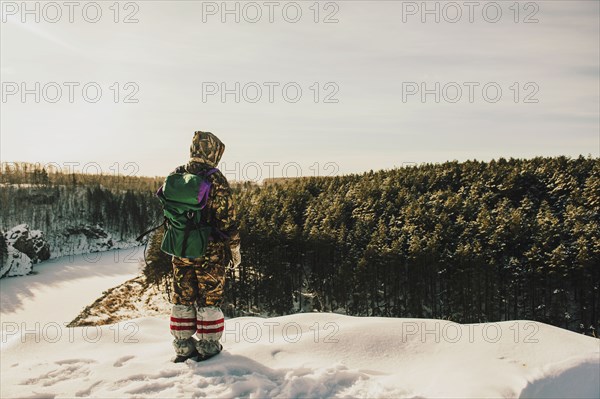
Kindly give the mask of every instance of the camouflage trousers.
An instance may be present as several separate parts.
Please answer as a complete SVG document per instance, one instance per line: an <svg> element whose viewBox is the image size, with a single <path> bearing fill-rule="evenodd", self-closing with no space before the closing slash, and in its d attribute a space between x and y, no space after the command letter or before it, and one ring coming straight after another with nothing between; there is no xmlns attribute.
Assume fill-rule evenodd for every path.
<svg viewBox="0 0 600 399"><path fill-rule="evenodd" d="M225 280L225 252L223 243L210 243L204 257L192 259L172 257L173 273L173 290L172 303L178 305L218 306L222 302Z"/></svg>
<svg viewBox="0 0 600 399"><path fill-rule="evenodd" d="M173 273L172 308L170 329L174 339L173 343L176 353L182 355L188 355L195 349L202 353L219 350L218 342L224 329L224 316L219 306L223 298L225 279L225 252L223 243L210 243L205 257L192 259L172 257ZM192 336L196 333L200 340L196 341Z"/></svg>

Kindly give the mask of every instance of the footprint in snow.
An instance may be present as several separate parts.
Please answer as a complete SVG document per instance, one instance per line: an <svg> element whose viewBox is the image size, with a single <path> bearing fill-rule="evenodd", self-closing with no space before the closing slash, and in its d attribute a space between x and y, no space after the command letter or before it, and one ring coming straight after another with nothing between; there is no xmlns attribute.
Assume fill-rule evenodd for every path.
<svg viewBox="0 0 600 399"><path fill-rule="evenodd" d="M113 365L115 367L121 367L128 361L134 358L135 356L130 355L128 356L124 356L118 359Z"/></svg>
<svg viewBox="0 0 600 399"><path fill-rule="evenodd" d="M38 376L21 381L20 385L25 385L52 386L63 381L79 378L84 378L90 375L90 370L88 366L90 363L94 363L94 361L89 359L65 359L67 360L57 361L53 363L59 367L57 367Z"/></svg>

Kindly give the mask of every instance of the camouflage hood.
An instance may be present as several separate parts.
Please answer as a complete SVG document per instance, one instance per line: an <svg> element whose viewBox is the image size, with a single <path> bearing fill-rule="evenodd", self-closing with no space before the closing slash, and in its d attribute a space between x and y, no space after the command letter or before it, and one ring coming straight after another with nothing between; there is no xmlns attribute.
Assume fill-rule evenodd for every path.
<svg viewBox="0 0 600 399"><path fill-rule="evenodd" d="M190 149L190 163L203 163L215 168L220 161L226 146L213 134L209 132L195 131L193 139Z"/></svg>

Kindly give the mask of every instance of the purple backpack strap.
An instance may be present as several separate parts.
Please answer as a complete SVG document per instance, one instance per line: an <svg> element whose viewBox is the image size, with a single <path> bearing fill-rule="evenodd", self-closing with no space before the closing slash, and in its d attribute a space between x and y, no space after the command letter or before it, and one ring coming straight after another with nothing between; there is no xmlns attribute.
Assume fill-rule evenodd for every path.
<svg viewBox="0 0 600 399"><path fill-rule="evenodd" d="M206 171L205 176L209 176L218 171L220 170L217 168L213 168Z"/></svg>
<svg viewBox="0 0 600 399"><path fill-rule="evenodd" d="M211 182L206 179L201 184L199 189L198 198L198 202L201 206L201 210L206 206L211 187L212 186ZM218 168L213 168L202 174L206 177L211 175L218 171Z"/></svg>

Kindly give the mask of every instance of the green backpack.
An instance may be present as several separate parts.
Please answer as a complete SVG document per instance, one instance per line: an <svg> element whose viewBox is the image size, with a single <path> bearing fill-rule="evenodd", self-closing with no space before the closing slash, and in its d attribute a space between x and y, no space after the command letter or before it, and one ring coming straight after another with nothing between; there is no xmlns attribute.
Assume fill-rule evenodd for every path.
<svg viewBox="0 0 600 399"><path fill-rule="evenodd" d="M206 207L211 186L208 177L219 169L214 168L200 174L182 173L174 173L168 176L163 184L156 194L163 205L163 211L165 219L166 229L161 246L161 250L168 254L184 258L199 258L205 254L212 228L202 220L202 210Z"/></svg>

